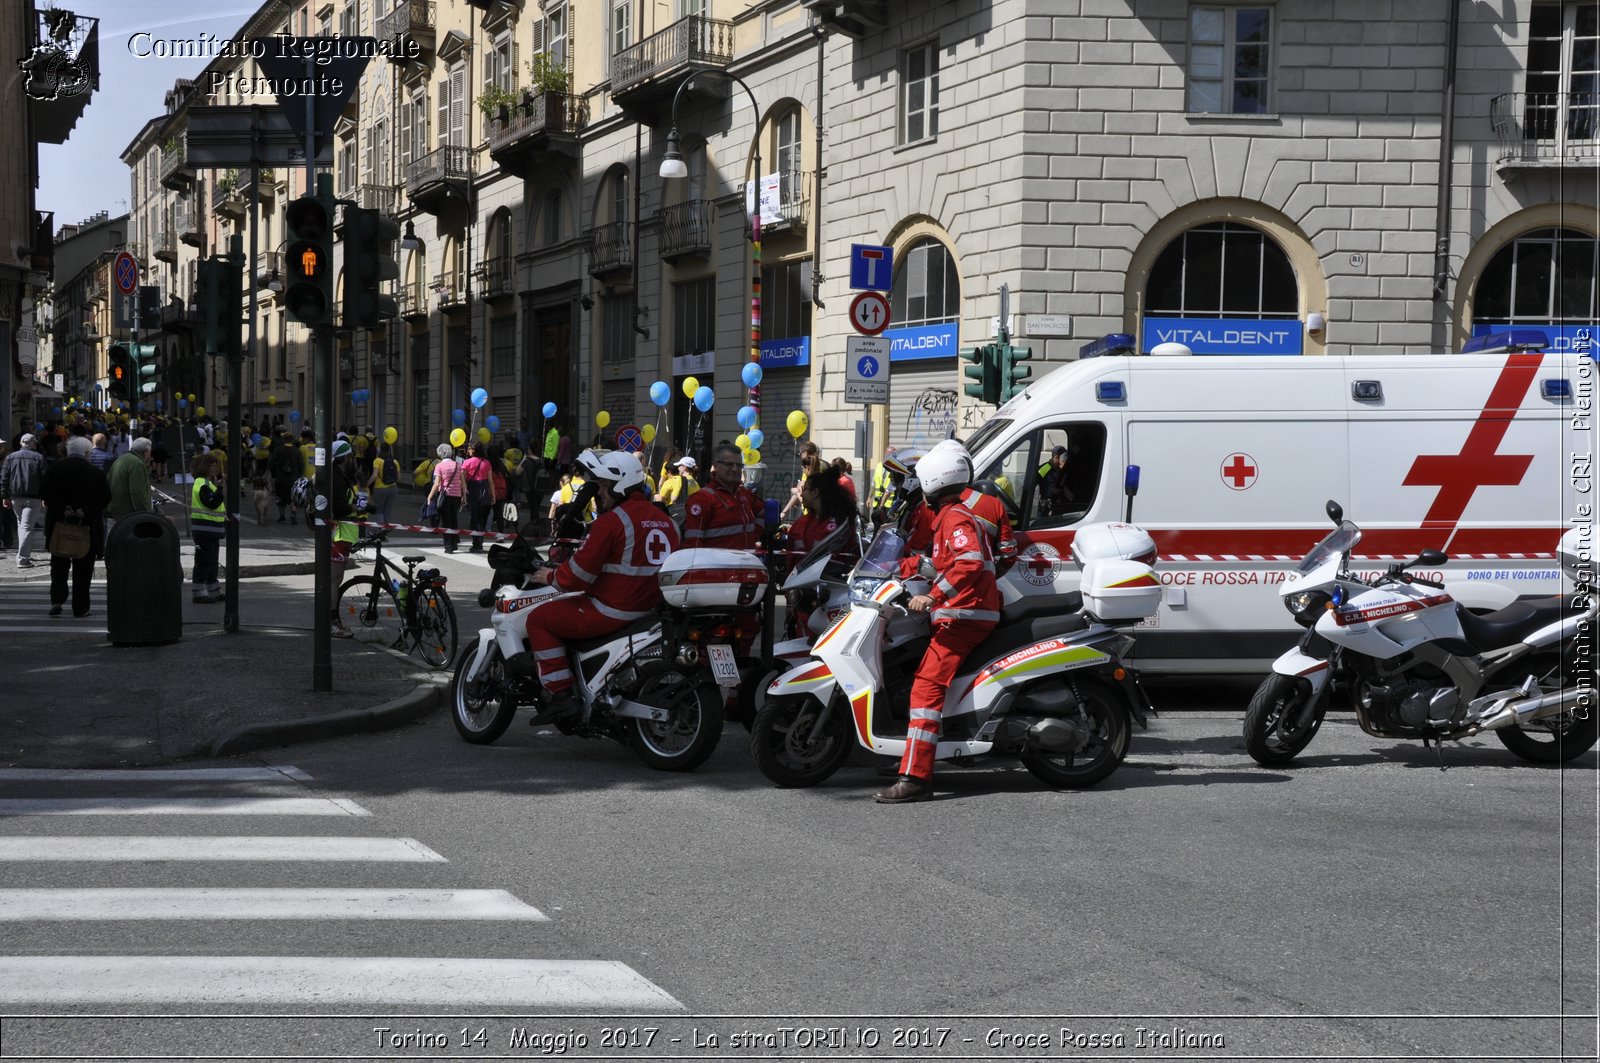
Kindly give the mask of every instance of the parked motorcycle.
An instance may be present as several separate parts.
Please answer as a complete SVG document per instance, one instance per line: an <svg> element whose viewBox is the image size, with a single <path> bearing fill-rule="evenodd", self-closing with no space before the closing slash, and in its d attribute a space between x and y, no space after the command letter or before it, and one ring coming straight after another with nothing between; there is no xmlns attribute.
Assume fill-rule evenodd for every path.
<svg viewBox="0 0 1600 1063"><path fill-rule="evenodd" d="M583 711L575 721L559 721L554 726L570 735L613 738L630 746L645 763L660 770L689 771L704 762L714 750L722 733L724 696L716 680L737 680L731 648L718 640L732 637L729 609L717 605L703 609L704 600L753 598L765 584L765 568L750 554L759 576L711 567L736 551L688 550L669 556L659 575L668 604L612 634L567 643ZM479 605L492 610L489 624L460 656L451 688L452 716L460 737L474 744L490 744L504 733L519 707L543 709L546 697L537 678L509 675L504 662L526 648L524 610L563 592L547 586L530 586L529 575L551 565L530 541L519 539L512 546L492 548L489 557L497 585L480 592Z"/></svg>
<svg viewBox="0 0 1600 1063"><path fill-rule="evenodd" d="M990 754L1017 756L1034 775L1055 786L1088 787L1108 777L1127 755L1131 717L1143 726L1151 706L1127 660L1134 641L1123 629L1156 612L1162 591L1150 565L1129 559L1155 553L1149 535L1129 524L1099 524L1078 529L1072 555L1083 571L1082 594L1020 601L1006 608L994 632L968 655L947 694L936 759L964 761ZM926 614L911 614L899 603L929 587L924 579L903 580L898 571L906 542L899 528L881 527L848 579L849 610L818 639L809 662L774 680L752 726L752 753L762 773L784 788L817 785L839 770L855 743L881 755L901 756L906 748L911 682L929 641ZM913 638L895 629L913 627Z"/></svg>
<svg viewBox="0 0 1600 1063"><path fill-rule="evenodd" d="M1306 631L1297 646L1280 657L1253 697L1243 720L1246 749L1260 765L1285 766L1308 745L1321 726L1333 689L1347 693L1362 730L1376 737L1422 740L1426 744L1466 738L1491 730L1510 751L1532 762L1557 763L1572 759L1596 745L1600 715L1595 705L1594 659L1579 642L1580 630L1592 630L1597 611L1590 574L1590 593L1515 604L1480 617L1467 610L1438 584L1408 571L1419 565L1438 567L1449 557L1433 549L1368 581L1349 572L1350 554L1363 535L1332 500L1326 510L1337 527L1311 550L1279 590L1286 606ZM1558 553L1569 578L1579 579L1578 529L1564 535Z"/></svg>

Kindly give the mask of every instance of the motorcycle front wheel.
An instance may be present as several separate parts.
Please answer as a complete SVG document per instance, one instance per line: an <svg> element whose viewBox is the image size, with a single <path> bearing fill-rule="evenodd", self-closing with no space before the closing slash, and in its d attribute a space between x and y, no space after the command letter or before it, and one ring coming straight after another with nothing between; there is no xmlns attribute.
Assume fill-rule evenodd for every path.
<svg viewBox="0 0 1600 1063"><path fill-rule="evenodd" d="M1127 754L1130 740L1129 715L1122 695L1109 685L1096 679L1081 678L1076 681L1081 719L1073 722L1088 724L1091 733L1087 744L1075 753L1025 752L1021 758L1023 765L1038 778L1053 786L1064 788L1085 788L1100 782L1115 771Z"/></svg>
<svg viewBox="0 0 1600 1063"><path fill-rule="evenodd" d="M836 692L834 701L826 704L810 695L769 696L757 713L751 729L751 750L759 770L777 786L787 788L815 786L832 776L847 759L855 740L844 711L839 708L840 697Z"/></svg>
<svg viewBox="0 0 1600 1063"><path fill-rule="evenodd" d="M476 642L461 652L451 684L452 719L461 738L472 744L491 744L506 731L515 713L516 699L508 693L503 659L498 645L492 647L476 681L468 683L465 676L478 649Z"/></svg>
<svg viewBox="0 0 1600 1063"><path fill-rule="evenodd" d="M1326 710L1320 705L1307 720L1304 713L1306 699L1310 697L1309 685L1293 677L1274 673L1264 680L1251 699L1244 718L1243 735L1247 752L1260 766L1279 767L1286 765L1307 746L1320 728Z"/></svg>
<svg viewBox="0 0 1600 1063"><path fill-rule="evenodd" d="M664 667L645 676L633 697L639 703L670 711L666 721L630 719L626 735L628 743L647 765L663 771L690 771L710 757L720 740L724 721L722 691L712 680L708 672L690 672Z"/></svg>

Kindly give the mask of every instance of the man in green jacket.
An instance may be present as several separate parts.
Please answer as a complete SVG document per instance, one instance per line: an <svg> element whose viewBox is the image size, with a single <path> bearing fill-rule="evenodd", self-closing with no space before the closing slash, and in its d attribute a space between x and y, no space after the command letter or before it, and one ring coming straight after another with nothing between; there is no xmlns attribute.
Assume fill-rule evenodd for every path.
<svg viewBox="0 0 1600 1063"><path fill-rule="evenodd" d="M111 500L106 510L107 530L118 520L132 513L152 511L149 463L153 442L145 436L133 439L128 451L112 462L107 471L111 492Z"/></svg>

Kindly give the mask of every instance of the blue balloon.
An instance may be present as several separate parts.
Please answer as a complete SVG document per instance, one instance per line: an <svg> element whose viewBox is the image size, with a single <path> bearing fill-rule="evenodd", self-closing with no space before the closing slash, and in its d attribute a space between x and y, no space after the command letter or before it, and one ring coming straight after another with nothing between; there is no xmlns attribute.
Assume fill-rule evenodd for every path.
<svg viewBox="0 0 1600 1063"><path fill-rule="evenodd" d="M489 397L487 391L481 387L473 390L470 397L472 405L476 408L481 409L486 405Z"/></svg>
<svg viewBox="0 0 1600 1063"><path fill-rule="evenodd" d="M263 441L263 437L258 433L253 433L251 441L253 446L259 447Z"/></svg>
<svg viewBox="0 0 1600 1063"><path fill-rule="evenodd" d="M301 412L297 409L292 409L289 414L289 419L291 423L298 423L302 418Z"/></svg>
<svg viewBox="0 0 1600 1063"><path fill-rule="evenodd" d="M752 406L746 405L741 407L736 414L736 421L741 428L748 429L755 425L758 419L757 411Z"/></svg>
<svg viewBox="0 0 1600 1063"><path fill-rule="evenodd" d="M33 430L37 433L42 433L44 430L44 422L36 422Z"/></svg>
<svg viewBox="0 0 1600 1063"><path fill-rule="evenodd" d="M485 421L485 426L492 432L498 432L500 427L500 420L497 415L489 415Z"/></svg>
<svg viewBox="0 0 1600 1063"><path fill-rule="evenodd" d="M763 376L762 366L757 362L750 362L745 364L741 374L742 380L746 387L753 388L759 385Z"/></svg>
<svg viewBox="0 0 1600 1063"><path fill-rule="evenodd" d="M703 413L709 411L714 403L714 393L711 387L703 385L696 391L693 401L696 408Z"/></svg>
<svg viewBox="0 0 1600 1063"><path fill-rule="evenodd" d="M188 402L186 398L180 396L177 400L177 404L180 409L184 409L188 406Z"/></svg>
<svg viewBox="0 0 1600 1063"><path fill-rule="evenodd" d="M546 402L543 406L542 413L545 418L553 417L557 412L557 405L553 402Z"/></svg>
<svg viewBox="0 0 1600 1063"><path fill-rule="evenodd" d="M457 408L452 412L453 424L458 427L463 426L466 422L466 414L463 409Z"/></svg>
<svg viewBox="0 0 1600 1063"><path fill-rule="evenodd" d="M671 398L671 388L666 382L658 381L651 385L649 394L652 402L659 407L667 406Z"/></svg>
<svg viewBox="0 0 1600 1063"><path fill-rule="evenodd" d="M750 449L759 450L764 442L764 433L759 429L753 429L748 432L750 443Z"/></svg>

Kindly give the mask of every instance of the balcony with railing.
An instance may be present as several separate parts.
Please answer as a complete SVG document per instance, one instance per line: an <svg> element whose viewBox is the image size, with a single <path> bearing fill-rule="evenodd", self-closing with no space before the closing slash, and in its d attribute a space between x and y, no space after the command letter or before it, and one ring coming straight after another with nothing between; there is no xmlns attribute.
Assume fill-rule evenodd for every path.
<svg viewBox="0 0 1600 1063"><path fill-rule="evenodd" d="M763 231L786 231L803 232L808 224L814 174L808 171L790 170L778 172L778 196L773 210L764 211L761 221Z"/></svg>
<svg viewBox="0 0 1600 1063"><path fill-rule="evenodd" d="M84 302L89 303L104 302L107 298L107 289L105 281L98 276L86 282L84 289Z"/></svg>
<svg viewBox="0 0 1600 1063"><path fill-rule="evenodd" d="M435 40L435 3L431 0L401 0L395 9L378 21L378 35L379 39L410 38L416 40L422 53L421 60L425 61L434 48Z"/></svg>
<svg viewBox="0 0 1600 1063"><path fill-rule="evenodd" d="M1491 122L1498 139L1500 151L1497 163L1500 168L1534 168L1579 165L1594 167L1600 164L1600 93L1519 93L1503 93L1491 100Z"/></svg>
<svg viewBox="0 0 1600 1063"><path fill-rule="evenodd" d="M618 221L597 226L586 233L589 256L588 272L595 277L632 270L633 258L628 222Z"/></svg>
<svg viewBox="0 0 1600 1063"><path fill-rule="evenodd" d="M475 172L475 157L472 149L464 146L446 145L410 163L406 171L406 190L408 198L417 208L434 215L441 214L452 190L465 195Z"/></svg>
<svg viewBox="0 0 1600 1063"><path fill-rule="evenodd" d="M657 215L660 254L662 258L672 262L691 257L708 258L712 248L712 235L715 224L715 207L711 201L696 199L662 208Z"/></svg>
<svg viewBox="0 0 1600 1063"><path fill-rule="evenodd" d="M578 134L588 122L589 110L586 97L563 92L548 91L535 95L525 95L519 104L501 109L489 122L489 149L491 158L505 172L526 177L536 168L547 162L549 152L575 157L579 151Z"/></svg>
<svg viewBox="0 0 1600 1063"><path fill-rule="evenodd" d="M454 272L435 275L430 286L436 298L438 307L443 312L449 312L464 308L466 299L466 279L463 274Z"/></svg>
<svg viewBox="0 0 1600 1063"><path fill-rule="evenodd" d="M356 189L355 201L363 208L377 211L386 216L391 217L396 216L398 205L398 187L393 185L373 184L362 184Z"/></svg>
<svg viewBox="0 0 1600 1063"><path fill-rule="evenodd" d="M204 231L200 198L201 194L201 186L197 186L191 194L179 197L175 204L175 223L179 240L191 246L200 247L204 239Z"/></svg>
<svg viewBox="0 0 1600 1063"><path fill-rule="evenodd" d="M186 132L167 141L162 147L159 177L162 186L171 190L181 191L187 188L193 182L194 173L187 164Z"/></svg>
<svg viewBox="0 0 1600 1063"><path fill-rule="evenodd" d="M420 283L398 284L395 293L399 316L406 319L426 319L429 311L425 290Z"/></svg>
<svg viewBox="0 0 1600 1063"><path fill-rule="evenodd" d="M212 204L212 210L217 216L239 220L245 219L249 203L239 187L237 175L226 175L214 185Z"/></svg>
<svg viewBox="0 0 1600 1063"><path fill-rule="evenodd" d="M514 295L514 262L508 258L492 258L481 263L474 271L474 275L478 282L478 292L483 299L492 302L510 298Z"/></svg>
<svg viewBox="0 0 1600 1063"><path fill-rule="evenodd" d="M693 15L683 18L662 30L611 57L611 89L613 101L633 117L649 117L668 104L683 75L699 69L724 68L732 61L734 53L734 28L732 22Z"/></svg>
<svg viewBox="0 0 1600 1063"><path fill-rule="evenodd" d="M242 168L236 171L230 171L233 175L233 189L247 204L253 185L259 198L266 199L275 195L278 185L278 179L273 168L260 168L258 178L253 178L249 168Z"/></svg>
<svg viewBox="0 0 1600 1063"><path fill-rule="evenodd" d="M282 251L258 252L254 274L254 284L257 289L270 290L270 285L276 280L280 293L284 286L284 264Z"/></svg>
<svg viewBox="0 0 1600 1063"><path fill-rule="evenodd" d="M40 143L64 144L100 85L99 19L75 15L72 11L52 7L38 10L33 40L18 51L26 56L19 63L26 81L24 88L32 122L32 133ZM10 4L7 10L31 10L33 5Z"/></svg>
<svg viewBox="0 0 1600 1063"><path fill-rule="evenodd" d="M167 229L156 233L152 241L153 254L155 258L173 264L177 262L177 240L173 230Z"/></svg>

